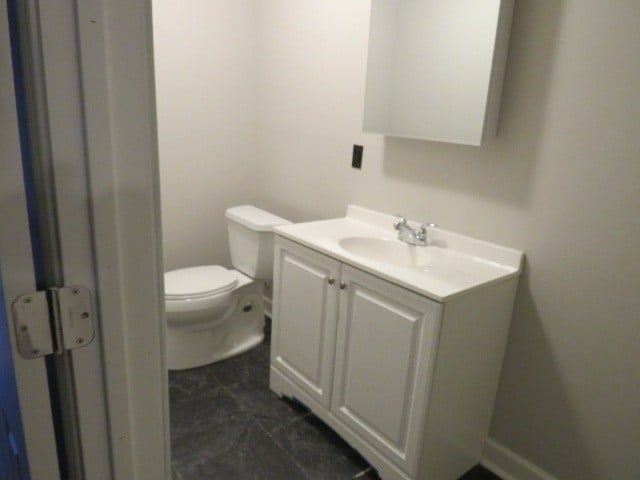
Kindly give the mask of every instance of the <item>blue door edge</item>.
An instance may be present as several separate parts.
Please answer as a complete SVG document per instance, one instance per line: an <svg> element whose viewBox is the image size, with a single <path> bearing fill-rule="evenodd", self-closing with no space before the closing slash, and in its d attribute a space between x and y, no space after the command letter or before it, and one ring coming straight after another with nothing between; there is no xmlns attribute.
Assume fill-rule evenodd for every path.
<svg viewBox="0 0 640 480"><path fill-rule="evenodd" d="M0 478L10 480L30 480L26 446L23 431L14 367L7 313L2 280L0 275Z"/></svg>

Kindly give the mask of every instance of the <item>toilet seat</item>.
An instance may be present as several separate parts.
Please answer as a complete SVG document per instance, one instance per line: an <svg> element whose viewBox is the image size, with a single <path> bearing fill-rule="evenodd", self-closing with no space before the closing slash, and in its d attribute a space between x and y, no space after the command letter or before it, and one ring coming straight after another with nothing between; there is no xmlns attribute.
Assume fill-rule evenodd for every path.
<svg viewBox="0 0 640 480"><path fill-rule="evenodd" d="M235 289L238 283L237 275L233 272L221 266L215 265L210 266L199 266L175 270L165 273L165 299L169 301L199 300L217 296L227 293Z"/></svg>
<svg viewBox="0 0 640 480"><path fill-rule="evenodd" d="M169 327L185 329L186 331L195 332L209 329L227 321L238 301L238 291L253 283L252 279L235 270L231 270L215 265L185 268L165 273L165 282L166 286L165 301L166 320Z"/></svg>

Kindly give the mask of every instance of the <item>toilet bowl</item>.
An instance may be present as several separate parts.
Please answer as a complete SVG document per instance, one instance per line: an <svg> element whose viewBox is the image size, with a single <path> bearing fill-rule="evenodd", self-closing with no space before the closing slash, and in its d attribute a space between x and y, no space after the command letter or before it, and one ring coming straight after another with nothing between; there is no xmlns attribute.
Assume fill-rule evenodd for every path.
<svg viewBox="0 0 640 480"><path fill-rule="evenodd" d="M239 354L261 343L264 337L264 317L263 290L265 281L271 279L273 266L273 226L291 223L286 220L252 206L246 205L227 209L226 214L233 270L217 265L198 266L165 272L165 303L167 327L167 361L169 370L180 370L201 366Z"/></svg>

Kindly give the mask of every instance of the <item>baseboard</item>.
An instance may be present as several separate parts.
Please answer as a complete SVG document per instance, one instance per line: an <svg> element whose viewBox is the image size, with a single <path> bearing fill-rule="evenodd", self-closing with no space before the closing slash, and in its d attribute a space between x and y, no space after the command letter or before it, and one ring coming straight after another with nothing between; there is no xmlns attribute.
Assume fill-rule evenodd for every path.
<svg viewBox="0 0 640 480"><path fill-rule="evenodd" d="M481 465L496 474L504 480L558 480L558 479L503 445L491 439L487 439L484 450Z"/></svg>

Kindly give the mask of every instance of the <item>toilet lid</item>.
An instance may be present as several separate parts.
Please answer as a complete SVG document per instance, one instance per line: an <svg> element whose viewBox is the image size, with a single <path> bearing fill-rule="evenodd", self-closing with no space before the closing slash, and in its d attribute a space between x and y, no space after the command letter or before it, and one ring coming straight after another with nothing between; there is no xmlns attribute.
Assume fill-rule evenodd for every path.
<svg viewBox="0 0 640 480"><path fill-rule="evenodd" d="M220 266L202 266L186 268L167 272L164 277L165 281L165 298L172 300L201 298L227 292L233 290L237 284L237 278L232 272Z"/></svg>

